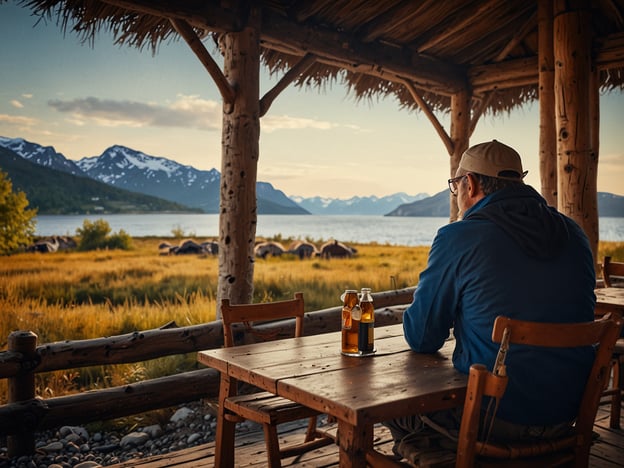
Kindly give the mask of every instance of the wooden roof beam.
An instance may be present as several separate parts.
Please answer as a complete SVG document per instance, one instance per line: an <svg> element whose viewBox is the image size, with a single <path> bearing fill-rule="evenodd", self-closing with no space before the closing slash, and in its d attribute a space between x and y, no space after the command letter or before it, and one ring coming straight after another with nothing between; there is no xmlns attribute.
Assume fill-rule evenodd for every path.
<svg viewBox="0 0 624 468"><path fill-rule="evenodd" d="M624 33L618 33L600 39L595 42L595 63L598 70L605 70L611 68L620 68L624 67Z"/></svg>
<svg viewBox="0 0 624 468"><path fill-rule="evenodd" d="M482 94L495 89L506 89L519 86L538 84L538 67L537 56L534 57L510 60L493 64L471 67L468 71L468 78L473 90L474 94ZM624 67L624 33L619 33L595 40L594 46L594 62L597 70L604 70Z"/></svg>
<svg viewBox="0 0 624 468"><path fill-rule="evenodd" d="M236 92L234 88L228 81L219 67L205 47L193 29L186 21L175 19L170 19L171 23L176 30L185 40L209 73L217 86L223 99L226 108L233 104L235 98Z"/></svg>
<svg viewBox="0 0 624 468"><path fill-rule="evenodd" d="M431 48L444 41L448 38L457 34L476 20L478 21L481 16L486 12L491 10L494 4L499 2L499 0L490 0L484 3L480 3L475 6L469 6L463 11L455 15L452 24L442 24L438 25L438 30L426 41L417 46L418 53L421 53Z"/></svg>
<svg viewBox="0 0 624 468"><path fill-rule="evenodd" d="M530 17L525 23L523 27L518 30L514 36L509 42L501 51L497 56L494 61L497 62L503 61L509 54L526 36L535 26L537 23L536 16L537 18L537 11L530 16Z"/></svg>
<svg viewBox="0 0 624 468"><path fill-rule="evenodd" d="M618 7L614 4L613 0L606 0L601 3L607 9L608 9L610 14L620 29L624 26L624 19Z"/></svg>
<svg viewBox="0 0 624 468"><path fill-rule="evenodd" d="M416 85L444 95L449 95L464 89L467 85L464 68L416 53L404 47L392 46L379 43L362 43L353 36L334 30L297 24L265 10L262 16L261 39L263 47L300 56L311 53L319 57L318 61L353 70L384 70L381 74L401 76L409 79ZM378 73L369 73L379 77Z"/></svg>
<svg viewBox="0 0 624 468"><path fill-rule="evenodd" d="M259 116L261 117L266 114L275 98L293 81L301 74L311 67L316 62L316 57L311 54L307 54L281 78L279 82L260 99L260 107Z"/></svg>
<svg viewBox="0 0 624 468"><path fill-rule="evenodd" d="M446 148L449 154L452 154L454 149L454 143L444 128L426 102L420 95L419 92L409 80L403 80L402 83L407 89L414 100L431 122Z"/></svg>
<svg viewBox="0 0 624 468"><path fill-rule="evenodd" d="M468 75L474 94L482 94L495 89L504 89L518 86L534 84L538 83L538 66L537 57L526 59L511 60L488 65L471 67L468 72Z"/></svg>
<svg viewBox="0 0 624 468"><path fill-rule="evenodd" d="M396 28L416 17L420 15L422 11L426 11L432 1L440 1L438 0L429 0L424 2L413 12L413 5L409 2L400 2L382 14L378 16L372 21L362 27L359 31L360 39L365 43L372 42L382 36L389 27Z"/></svg>
<svg viewBox="0 0 624 468"><path fill-rule="evenodd" d="M481 116L492 100L496 92L494 90L486 93L477 103L473 108L473 110L469 126L469 137L471 137L474 131Z"/></svg>
<svg viewBox="0 0 624 468"><path fill-rule="evenodd" d="M420 55L409 49L378 43L362 43L353 36L327 28L307 26L295 22L268 10L262 10L261 39L263 47L302 56L309 53L323 58L324 63L362 72L362 70L383 70L383 72L369 73L379 77L396 75L408 78L416 85L444 95L449 95L464 89L467 84L464 68L429 57ZM106 3L132 11L170 19L182 19L195 28L219 32L240 31L244 26L243 20L231 11L215 6L214 2L197 1L177 3L175 10L169 10L165 7L171 3L162 0L100 0Z"/></svg>
<svg viewBox="0 0 624 468"><path fill-rule="evenodd" d="M171 6L171 2L164 0L99 0L103 3L138 13L161 17L165 19L178 19L186 21L193 26L198 28L205 29L215 32L227 32L240 31L244 26L244 18L232 11L223 9L212 2L202 1L198 0L190 2L179 3L174 11Z"/></svg>

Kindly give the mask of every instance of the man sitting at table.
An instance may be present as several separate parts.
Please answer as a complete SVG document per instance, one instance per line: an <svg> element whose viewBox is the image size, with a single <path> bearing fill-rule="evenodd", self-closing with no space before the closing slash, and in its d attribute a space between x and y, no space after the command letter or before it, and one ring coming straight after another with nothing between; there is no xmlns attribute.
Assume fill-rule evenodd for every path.
<svg viewBox="0 0 624 468"><path fill-rule="evenodd" d="M455 340L453 364L461 372L467 374L472 363L482 363L492 369L499 346L491 341L494 319L501 314L515 319L543 322L584 322L594 320L595 278L594 262L587 238L576 223L547 205L546 201L531 187L523 182L524 173L519 153L496 140L471 147L463 154L455 177L449 180L449 188L457 198L461 220L442 227L438 232L431 247L427 267L421 274L413 300L403 317L405 339L415 352L432 353L440 349L452 330ZM593 357L592 349L560 351L557 373L548 370L539 349L526 351L517 361L510 353L507 358L509 385L498 409L489 440L513 440L556 437L568 429L574 419ZM432 429L452 437L458 434L462 408L429 414L402 418L387 422L395 441L394 453L410 460L421 444L427 445Z"/></svg>

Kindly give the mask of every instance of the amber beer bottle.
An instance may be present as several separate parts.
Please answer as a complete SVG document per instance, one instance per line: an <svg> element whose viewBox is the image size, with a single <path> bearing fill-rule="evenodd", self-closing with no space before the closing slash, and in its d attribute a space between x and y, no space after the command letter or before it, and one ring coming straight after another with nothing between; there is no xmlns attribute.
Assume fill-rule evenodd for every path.
<svg viewBox="0 0 624 468"><path fill-rule="evenodd" d="M358 342L358 352L361 354L369 354L374 352L374 310L373 301L370 288L362 288L359 300L361 312L361 317L359 325Z"/></svg>
<svg viewBox="0 0 624 468"><path fill-rule="evenodd" d="M346 290L341 297L343 302L342 313L342 338L341 353L347 355L358 355L358 336L360 315L360 311L358 303L358 295L356 290Z"/></svg>

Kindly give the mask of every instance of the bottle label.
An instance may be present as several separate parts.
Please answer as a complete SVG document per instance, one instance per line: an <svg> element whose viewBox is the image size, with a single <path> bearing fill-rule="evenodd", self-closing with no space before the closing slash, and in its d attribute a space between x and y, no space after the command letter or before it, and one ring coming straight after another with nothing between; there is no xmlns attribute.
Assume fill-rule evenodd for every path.
<svg viewBox="0 0 624 468"><path fill-rule="evenodd" d="M372 353L374 349L374 323L370 322L365 322L367 323L360 322L359 326L358 341L358 351L362 353Z"/></svg>
<svg viewBox="0 0 624 468"><path fill-rule="evenodd" d="M345 329L351 329L352 323L352 316L351 311L348 307L343 307L342 312L342 328Z"/></svg>

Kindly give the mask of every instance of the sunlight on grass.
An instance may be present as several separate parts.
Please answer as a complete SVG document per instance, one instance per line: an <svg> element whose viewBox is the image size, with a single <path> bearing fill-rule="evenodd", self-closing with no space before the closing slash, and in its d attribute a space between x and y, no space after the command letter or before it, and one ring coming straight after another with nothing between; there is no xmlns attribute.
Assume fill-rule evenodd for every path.
<svg viewBox="0 0 624 468"><path fill-rule="evenodd" d="M202 255L163 256L158 253L159 238L139 238L133 240L134 250L127 251L68 252L52 254L25 253L2 258L0 265L0 350L6 350L8 334L17 330L30 330L37 334L39 344L70 340L78 340L117 335L160 327L173 321L179 326L189 326L214 321L216 314L216 296L218 277L218 260L216 256ZM304 292L306 311L319 310L340 305L340 296L344 289L372 288L373 292L414 286L426 265L429 248L381 245L375 244L355 244L359 254L347 259L303 259L290 255L256 260L254 276L254 302L291 299L296 291ZM140 363L37 374L37 393L45 397L56 396L86 388L104 388L191 369L195 364L195 354L185 356L173 356ZM599 259L611 254L614 261L624 261L624 242L600 242ZM6 401L6 378L0 381L0 403Z"/></svg>

